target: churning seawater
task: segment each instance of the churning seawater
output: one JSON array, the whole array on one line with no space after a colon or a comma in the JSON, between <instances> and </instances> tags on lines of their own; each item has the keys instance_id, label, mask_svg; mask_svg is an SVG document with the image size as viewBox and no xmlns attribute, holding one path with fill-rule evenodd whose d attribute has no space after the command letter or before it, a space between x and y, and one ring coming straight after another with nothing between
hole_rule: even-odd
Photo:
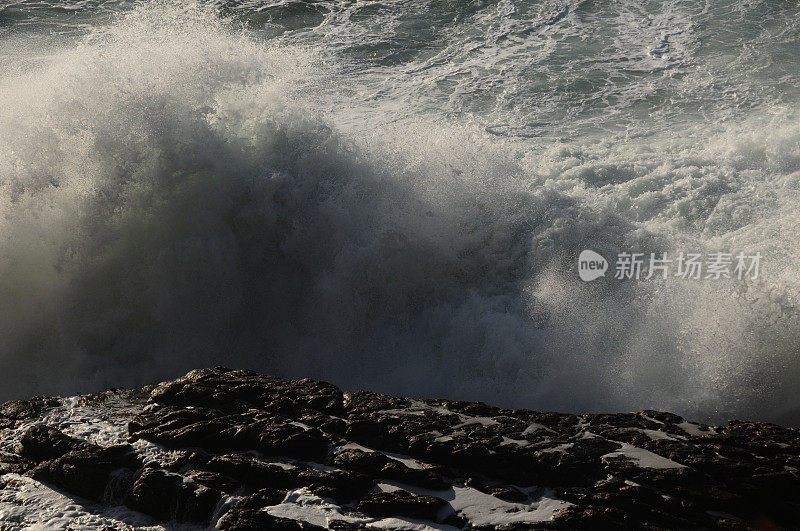
<instances>
[{"instance_id":1,"label":"churning seawater","mask_svg":"<svg viewBox=\"0 0 800 531\"><path fill-rule=\"evenodd\" d=\"M800 424L800 3L789 0L768 1L290 0L197 3L174 1L0 0L0 399L146 383L196 367L223 364L400 394L484 400L498 405L572 411L667 409L706 421L738 416ZM583 248L611 256L621 252L761 252L761 272L757 280L669 279L580 281L576 259Z\"/></svg>"}]
</instances>

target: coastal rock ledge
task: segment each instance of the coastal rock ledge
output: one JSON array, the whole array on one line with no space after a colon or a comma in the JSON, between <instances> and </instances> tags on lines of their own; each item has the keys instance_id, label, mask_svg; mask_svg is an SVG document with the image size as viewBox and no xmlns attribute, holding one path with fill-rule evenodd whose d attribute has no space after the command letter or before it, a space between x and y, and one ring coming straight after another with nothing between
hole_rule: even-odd
<instances>
[{"instance_id":1,"label":"coastal rock ledge","mask_svg":"<svg viewBox=\"0 0 800 531\"><path fill-rule=\"evenodd\" d=\"M217 529L221 530L368 529L467 529L471 530L673 528L777 529L800 526L800 431L767 423L732 421L724 426L702 426L665 411L578 415L503 409L477 402L399 398L363 391L344 392L329 383L310 380L287 380L250 371L218 368L192 371L180 379L134 390L116 390L69 398L43 397L0 404L0 529Z\"/></svg>"}]
</instances>

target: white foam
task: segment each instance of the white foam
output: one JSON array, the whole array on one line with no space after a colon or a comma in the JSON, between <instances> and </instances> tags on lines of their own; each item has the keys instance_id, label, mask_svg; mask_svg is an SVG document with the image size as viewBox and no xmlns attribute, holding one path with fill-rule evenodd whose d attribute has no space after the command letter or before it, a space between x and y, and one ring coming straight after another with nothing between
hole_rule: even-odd
<instances>
[{"instance_id":1,"label":"white foam","mask_svg":"<svg viewBox=\"0 0 800 531\"><path fill-rule=\"evenodd\" d=\"M527 522L531 523L549 521L560 511L573 504L555 498L553 492L548 491L537 500L531 503L517 503L505 501L470 487L455 485L447 491L437 491L415 487L394 482L378 483L378 490L388 492L403 490L416 494L433 496L443 499L448 502L448 506L442 509L439 516L443 517L457 512L469 520L472 525L498 525L517 522Z\"/></svg>"},{"instance_id":2,"label":"white foam","mask_svg":"<svg viewBox=\"0 0 800 531\"><path fill-rule=\"evenodd\" d=\"M630 459L639 466L646 468L662 469L677 468L683 468L686 466L651 452L645 449L641 448L625 443L618 443L622 445L622 449L604 455L602 458L611 458L623 456Z\"/></svg>"},{"instance_id":3,"label":"white foam","mask_svg":"<svg viewBox=\"0 0 800 531\"><path fill-rule=\"evenodd\" d=\"M132 511L124 507L106 507L76 500L58 492L32 479L14 474L6 474L1 477L5 484L4 488L0 489L0 522L12 529L64 529L71 528L96 529L105 527L132 526L144 530L166 530L163 526L155 525L152 519L143 514ZM192 529L187 526L182 529Z\"/></svg>"}]
</instances>

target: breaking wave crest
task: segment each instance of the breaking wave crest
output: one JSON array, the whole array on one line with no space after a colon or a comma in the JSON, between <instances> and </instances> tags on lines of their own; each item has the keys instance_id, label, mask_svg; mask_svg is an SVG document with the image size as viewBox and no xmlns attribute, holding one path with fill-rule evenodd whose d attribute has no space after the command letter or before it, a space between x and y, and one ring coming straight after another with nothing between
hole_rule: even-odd
<instances>
[{"instance_id":1,"label":"breaking wave crest","mask_svg":"<svg viewBox=\"0 0 800 531\"><path fill-rule=\"evenodd\" d=\"M392 124L340 119L344 107L357 116L360 105L344 92L330 99L342 75L324 54L309 47L261 39L201 6L147 2L73 45L40 53L27 66L0 79L0 398L141 384L207 365L244 366L284 375L323 378L346 387L364 387L392 393L485 400L509 406L577 411L667 409L710 420L736 415L795 422L800 421L800 340L796 236L800 187L800 120L787 108L710 129L698 121L679 136L662 135L644 140L612 138L593 144L558 143L531 151L470 124L421 116ZM588 247L608 256L623 251L759 251L765 256L762 277L753 283L684 281L582 283L574 270L578 253Z\"/></svg>"}]
</instances>

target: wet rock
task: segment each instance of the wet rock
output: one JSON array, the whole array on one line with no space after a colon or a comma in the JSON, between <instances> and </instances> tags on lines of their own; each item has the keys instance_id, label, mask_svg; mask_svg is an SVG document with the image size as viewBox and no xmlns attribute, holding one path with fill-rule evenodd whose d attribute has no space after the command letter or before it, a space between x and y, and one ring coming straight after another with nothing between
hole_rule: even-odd
<instances>
[{"instance_id":1,"label":"wet rock","mask_svg":"<svg viewBox=\"0 0 800 531\"><path fill-rule=\"evenodd\" d=\"M91 500L99 501L103 499L112 472L122 469L137 469L141 464L129 445L102 447L66 435L58 429L43 425L35 425L28 429L22 437L20 455L37 464L26 473L39 481L52 484L57 487Z\"/></svg>"},{"instance_id":2,"label":"wet rock","mask_svg":"<svg viewBox=\"0 0 800 531\"><path fill-rule=\"evenodd\" d=\"M387 465L393 460L378 452L367 452L357 449L347 449L341 451L335 455L332 464L339 467L344 468L371 475L376 475L380 473L386 465Z\"/></svg>"},{"instance_id":3,"label":"wet rock","mask_svg":"<svg viewBox=\"0 0 800 531\"><path fill-rule=\"evenodd\" d=\"M107 505L115 506L124 505L128 492L132 489L138 473L130 468L121 468L115 470L110 473L103 494L102 502Z\"/></svg>"},{"instance_id":4,"label":"wet rock","mask_svg":"<svg viewBox=\"0 0 800 531\"><path fill-rule=\"evenodd\" d=\"M308 429L289 423L281 424L268 424L264 426L258 437L257 449L265 454L270 455L291 457L316 461L323 461L329 452L331 446L330 442L319 430L314 428Z\"/></svg>"},{"instance_id":5,"label":"wet rock","mask_svg":"<svg viewBox=\"0 0 800 531\"><path fill-rule=\"evenodd\" d=\"M223 516L219 521L215 529L222 531L259 531L263 530L278 531L315 530L323 530L323 528L307 522L272 516L267 512L256 510L241 511L234 508Z\"/></svg>"},{"instance_id":6,"label":"wet rock","mask_svg":"<svg viewBox=\"0 0 800 531\"><path fill-rule=\"evenodd\" d=\"M369 476L388 479L433 490L449 488L450 483L444 480L440 475L428 470L410 468L403 463L378 452L366 452L356 449L347 449L336 454L331 463L338 467L357 471Z\"/></svg>"},{"instance_id":7,"label":"wet rock","mask_svg":"<svg viewBox=\"0 0 800 531\"><path fill-rule=\"evenodd\" d=\"M447 506L447 502L437 497L415 495L405 491L400 490L391 492L377 492L368 494L358 505L358 510L367 514L378 517L403 516L416 519L436 521L439 511Z\"/></svg>"},{"instance_id":8,"label":"wet rock","mask_svg":"<svg viewBox=\"0 0 800 531\"><path fill-rule=\"evenodd\" d=\"M181 475L170 474L161 470L144 469L137 478L126 500L126 505L135 510L142 512L162 521L168 521L174 517L177 509L177 497L182 481Z\"/></svg>"},{"instance_id":9,"label":"wet rock","mask_svg":"<svg viewBox=\"0 0 800 531\"><path fill-rule=\"evenodd\" d=\"M35 400L11 400L0 405L0 419L4 419L16 421L29 419L35 417L38 413L41 406Z\"/></svg>"},{"instance_id":10,"label":"wet rock","mask_svg":"<svg viewBox=\"0 0 800 531\"><path fill-rule=\"evenodd\" d=\"M21 450L20 454L25 457L39 461L60 457L70 451L87 449L91 446L86 442L66 435L58 429L42 424L38 424L28 429L21 438Z\"/></svg>"},{"instance_id":11,"label":"wet rock","mask_svg":"<svg viewBox=\"0 0 800 531\"><path fill-rule=\"evenodd\" d=\"M84 450L74 450L54 459L42 462L29 472L30 476L40 481L52 484L59 488L93 501L102 501L111 473L120 468L120 463L104 453Z\"/></svg>"},{"instance_id":12,"label":"wet rock","mask_svg":"<svg viewBox=\"0 0 800 531\"><path fill-rule=\"evenodd\" d=\"M220 473L232 478L243 484L256 489L268 488L281 489L290 489L296 484L296 471L288 470L276 465L266 464L249 455L233 454L212 457L205 466L207 470Z\"/></svg>"},{"instance_id":13,"label":"wet rock","mask_svg":"<svg viewBox=\"0 0 800 531\"><path fill-rule=\"evenodd\" d=\"M187 476L197 483L201 485L221 491L228 492L232 492L238 489L241 485L241 483L232 478L218 473L206 471L193 471L187 474Z\"/></svg>"},{"instance_id":14,"label":"wet rock","mask_svg":"<svg viewBox=\"0 0 800 531\"><path fill-rule=\"evenodd\" d=\"M361 523L355 523L342 520L329 520L328 525L328 529L342 531L352 531L366 529L376 529L378 528Z\"/></svg>"},{"instance_id":15,"label":"wet rock","mask_svg":"<svg viewBox=\"0 0 800 531\"><path fill-rule=\"evenodd\" d=\"M34 467L36 463L17 454L8 454L0 453L0 476L8 473L23 474Z\"/></svg>"},{"instance_id":16,"label":"wet rock","mask_svg":"<svg viewBox=\"0 0 800 531\"><path fill-rule=\"evenodd\" d=\"M329 498L340 503L347 503L354 499L358 499L374 486L374 480L362 474L343 470L323 471L311 469L298 471L295 481L294 488L307 487L315 494L323 498Z\"/></svg>"},{"instance_id":17,"label":"wet rock","mask_svg":"<svg viewBox=\"0 0 800 531\"><path fill-rule=\"evenodd\" d=\"M175 520L179 522L208 522L220 497L219 492L213 489L190 483L185 483L182 476L156 469L144 468L125 499L126 506L152 516L157 519L163 521Z\"/></svg>"},{"instance_id":18,"label":"wet rock","mask_svg":"<svg viewBox=\"0 0 800 531\"><path fill-rule=\"evenodd\" d=\"M733 421L724 426L691 425L678 415L650 410L636 413L578 415L497 408L483 403L398 398L365 391L343 393L330 384L308 380L289 380L217 367L192 372L182 378L134 392L97 393L83 397L83 407L109 408L121 397L130 397L129 441L145 440L168 449L144 465L128 445L105 448L44 425L31 426L14 444L20 449L0 454L0 473L23 472L67 493L110 505L123 503L160 521L184 521L210 527L215 508L221 511L218 529L315 529L303 521L276 517L263 510L278 504L309 503L336 507L329 528L364 529L376 518L394 517L442 523L461 529L757 528L766 522L778 528L795 528L800 520L800 431L766 423ZM433 495L439 490L446 499L464 487L476 489L510 511L519 511L545 496L571 503L548 521L477 525ZM0 405L0 428L13 427L45 413L53 401L37 399ZM243 497L234 505L220 504L222 493ZM376 485L389 483L401 490L377 493Z\"/></svg>"},{"instance_id":19,"label":"wet rock","mask_svg":"<svg viewBox=\"0 0 800 531\"><path fill-rule=\"evenodd\" d=\"M348 416L355 416L361 414L367 414L381 410L400 410L407 409L411 404L410 399L389 396L367 391L353 391L345 394L344 399L344 405Z\"/></svg>"},{"instance_id":20,"label":"wet rock","mask_svg":"<svg viewBox=\"0 0 800 531\"><path fill-rule=\"evenodd\" d=\"M489 492L490 494L498 498L506 501L520 503L528 501L528 495L512 487L494 487Z\"/></svg>"},{"instance_id":21,"label":"wet rock","mask_svg":"<svg viewBox=\"0 0 800 531\"><path fill-rule=\"evenodd\" d=\"M156 387L151 394L151 400L158 403L179 406L199 406L229 412L240 412L253 408L283 414L295 414L306 409L337 415L343 413L343 396L341 391L333 385L308 379L293 381L259 374L253 371L243 370L233 370L219 367L212 369L203 369L192 371L184 377L171 382L166 382Z\"/></svg>"},{"instance_id":22,"label":"wet rock","mask_svg":"<svg viewBox=\"0 0 800 531\"><path fill-rule=\"evenodd\" d=\"M145 439L172 448L182 448L195 447L214 452L227 452L241 450L257 450L270 455L316 460L324 460L330 449L331 442L319 429L306 427L296 421L281 416L253 411L237 414L225 414L221 410L202 407L183 407L154 405L149 407L141 414L136 416L129 426L130 439Z\"/></svg>"},{"instance_id":23,"label":"wet rock","mask_svg":"<svg viewBox=\"0 0 800 531\"><path fill-rule=\"evenodd\" d=\"M240 500L236 505L240 508L255 510L281 503L285 497L286 493L280 490L268 488L264 488L251 495Z\"/></svg>"},{"instance_id":24,"label":"wet rock","mask_svg":"<svg viewBox=\"0 0 800 531\"><path fill-rule=\"evenodd\" d=\"M323 529L308 523L272 516L261 509L278 504L284 499L285 493L274 489L262 489L257 492L238 501L229 511L225 513L219 521L216 528L222 531L254 531L270 529L282 530L309 529Z\"/></svg>"}]
</instances>

